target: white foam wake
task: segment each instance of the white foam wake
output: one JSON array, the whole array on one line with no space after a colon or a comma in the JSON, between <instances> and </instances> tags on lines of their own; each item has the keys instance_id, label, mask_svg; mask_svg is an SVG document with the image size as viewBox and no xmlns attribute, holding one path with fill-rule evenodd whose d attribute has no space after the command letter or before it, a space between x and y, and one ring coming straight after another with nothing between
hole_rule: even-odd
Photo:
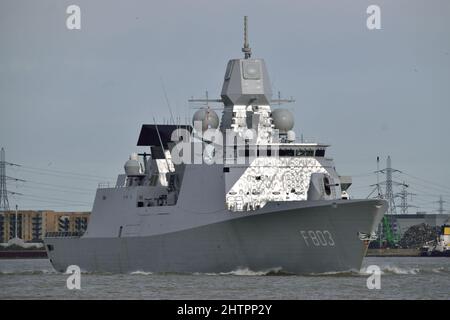
<instances>
[{"instance_id":1,"label":"white foam wake","mask_svg":"<svg viewBox=\"0 0 450 320\"><path fill-rule=\"evenodd\" d=\"M58 274L58 272L56 270L52 269L45 269L41 270L4 270L0 271L0 275L36 275L45 274L43 275L52 274Z\"/></svg>"},{"instance_id":2,"label":"white foam wake","mask_svg":"<svg viewBox=\"0 0 450 320\"><path fill-rule=\"evenodd\" d=\"M132 272L129 274L134 275L152 275L153 273L154 272L150 272L140 271L139 270L137 271Z\"/></svg>"},{"instance_id":3,"label":"white foam wake","mask_svg":"<svg viewBox=\"0 0 450 320\"><path fill-rule=\"evenodd\" d=\"M273 274L278 274L282 273L282 268L280 267L276 267L274 268L267 269L265 270L255 271L248 268L239 268L235 270L227 272L223 272L217 274L219 275L224 275L245 276L263 276Z\"/></svg>"},{"instance_id":4,"label":"white foam wake","mask_svg":"<svg viewBox=\"0 0 450 320\"><path fill-rule=\"evenodd\" d=\"M409 275L414 275L418 274L421 270L419 268L407 267L409 268L404 268L396 266L387 265L385 266L380 266L381 275L382 274L391 274L406 275L411 274ZM367 273L367 268L363 268L359 271L361 275L368 275L372 273L368 272Z\"/></svg>"}]
</instances>

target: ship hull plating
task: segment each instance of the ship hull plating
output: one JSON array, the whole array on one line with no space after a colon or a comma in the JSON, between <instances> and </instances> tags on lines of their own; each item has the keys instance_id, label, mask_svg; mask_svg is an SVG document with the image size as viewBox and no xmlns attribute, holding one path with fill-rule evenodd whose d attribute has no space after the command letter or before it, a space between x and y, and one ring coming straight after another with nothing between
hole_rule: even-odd
<instances>
[{"instance_id":1,"label":"ship hull plating","mask_svg":"<svg viewBox=\"0 0 450 320\"><path fill-rule=\"evenodd\" d=\"M227 272L243 268L258 271L275 269L297 274L347 271L360 269L367 246L358 236L358 232L369 233L375 230L386 209L386 201L376 200L351 200L347 201L327 202L317 206L257 213L232 213L240 217L169 233L149 236L94 238L45 238L49 258L56 270L64 272L69 265L78 265L82 270L92 272L117 272L124 273L136 271L156 272L207 273ZM230 214L226 210L222 214Z\"/></svg>"}]
</instances>

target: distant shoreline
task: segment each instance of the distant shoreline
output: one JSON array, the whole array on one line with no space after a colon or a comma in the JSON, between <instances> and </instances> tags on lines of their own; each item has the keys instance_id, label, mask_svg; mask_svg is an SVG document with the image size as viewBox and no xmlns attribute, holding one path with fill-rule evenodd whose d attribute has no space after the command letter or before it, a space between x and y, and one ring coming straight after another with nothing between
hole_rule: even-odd
<instances>
[{"instance_id":1,"label":"distant shoreline","mask_svg":"<svg viewBox=\"0 0 450 320\"><path fill-rule=\"evenodd\" d=\"M21 259L36 258L38 259L43 258L47 258L47 255L46 250L38 249L31 250L27 249L22 249L24 250L0 250L0 259Z\"/></svg>"},{"instance_id":2,"label":"distant shoreline","mask_svg":"<svg viewBox=\"0 0 450 320\"><path fill-rule=\"evenodd\" d=\"M367 254L366 252L366 257L420 257L420 250L418 249L368 249Z\"/></svg>"}]
</instances>

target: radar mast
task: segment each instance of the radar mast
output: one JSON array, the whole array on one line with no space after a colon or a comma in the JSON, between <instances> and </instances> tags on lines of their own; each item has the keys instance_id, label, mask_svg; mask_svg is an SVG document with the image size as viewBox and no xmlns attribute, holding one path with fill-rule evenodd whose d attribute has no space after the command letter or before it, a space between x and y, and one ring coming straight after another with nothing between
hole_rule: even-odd
<instances>
[{"instance_id":1,"label":"radar mast","mask_svg":"<svg viewBox=\"0 0 450 320\"><path fill-rule=\"evenodd\" d=\"M251 48L249 47L248 38L248 25L247 20L248 22L248 17L246 16L244 16L244 46L242 49L242 51L244 54L245 59L249 59L251 56Z\"/></svg>"}]
</instances>

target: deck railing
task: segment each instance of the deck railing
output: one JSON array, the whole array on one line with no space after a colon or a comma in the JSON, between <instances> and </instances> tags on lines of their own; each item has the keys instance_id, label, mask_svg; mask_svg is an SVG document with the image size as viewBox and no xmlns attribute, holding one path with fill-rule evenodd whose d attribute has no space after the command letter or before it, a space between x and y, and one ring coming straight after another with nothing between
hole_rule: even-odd
<instances>
[{"instance_id":1,"label":"deck railing","mask_svg":"<svg viewBox=\"0 0 450 320\"><path fill-rule=\"evenodd\" d=\"M110 188L110 182L99 182L98 185L98 189L101 189Z\"/></svg>"}]
</instances>

